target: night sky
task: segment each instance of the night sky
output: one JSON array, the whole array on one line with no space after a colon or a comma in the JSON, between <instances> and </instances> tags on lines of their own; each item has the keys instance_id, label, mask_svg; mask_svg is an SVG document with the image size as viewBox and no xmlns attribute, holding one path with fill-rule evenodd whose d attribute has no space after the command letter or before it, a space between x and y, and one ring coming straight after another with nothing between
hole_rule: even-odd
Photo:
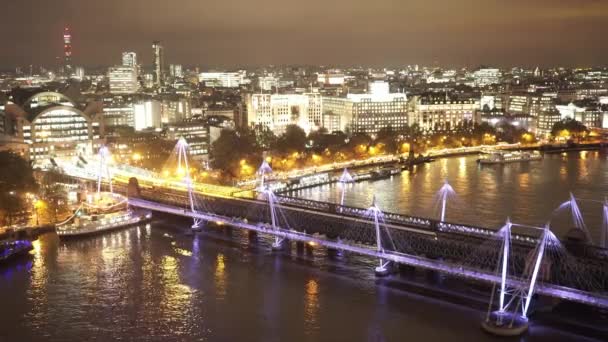
<instances>
[{"instance_id":1,"label":"night sky","mask_svg":"<svg viewBox=\"0 0 608 342\"><path fill-rule=\"evenodd\" d=\"M596 0L254 0L0 0L0 29L5 38L0 55L0 68L32 64L52 66L62 51L62 27L67 24L72 28L74 64L88 66L118 64L122 51L131 50L138 52L141 62L151 64L151 41L160 39L166 47L166 63L222 67L275 64L405 65L412 64L474 67L481 64L503 66L519 65L528 66L588 66L608 64L608 1Z\"/></svg>"}]
</instances>

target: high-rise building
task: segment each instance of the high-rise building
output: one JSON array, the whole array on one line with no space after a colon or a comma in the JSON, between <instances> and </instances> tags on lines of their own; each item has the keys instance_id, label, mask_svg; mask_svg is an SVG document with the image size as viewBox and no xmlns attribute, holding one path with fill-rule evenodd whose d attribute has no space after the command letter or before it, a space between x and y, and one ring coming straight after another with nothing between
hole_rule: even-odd
<instances>
[{"instance_id":1,"label":"high-rise building","mask_svg":"<svg viewBox=\"0 0 608 342\"><path fill-rule=\"evenodd\" d=\"M64 50L64 66L66 70L66 74L68 74L72 67L72 44L71 40L72 38L71 33L69 27L65 26L63 34Z\"/></svg>"},{"instance_id":2,"label":"high-rise building","mask_svg":"<svg viewBox=\"0 0 608 342\"><path fill-rule=\"evenodd\" d=\"M110 88L110 92L114 94L129 94L137 92L139 89L139 83L137 77L137 71L135 67L125 66L116 66L109 68L108 75Z\"/></svg>"},{"instance_id":3,"label":"high-rise building","mask_svg":"<svg viewBox=\"0 0 608 342\"><path fill-rule=\"evenodd\" d=\"M137 67L137 54L134 52L123 52L122 55L122 65L124 66L133 67Z\"/></svg>"},{"instance_id":4,"label":"high-rise building","mask_svg":"<svg viewBox=\"0 0 608 342\"><path fill-rule=\"evenodd\" d=\"M164 54L163 47L160 41L154 41L152 46L154 51L154 84L156 87L160 87L164 85L164 77L163 73L164 61Z\"/></svg>"},{"instance_id":5,"label":"high-rise building","mask_svg":"<svg viewBox=\"0 0 608 342\"><path fill-rule=\"evenodd\" d=\"M80 80L83 80L85 76L85 71L83 67L77 67L75 68L74 77Z\"/></svg>"},{"instance_id":6,"label":"high-rise building","mask_svg":"<svg viewBox=\"0 0 608 342\"><path fill-rule=\"evenodd\" d=\"M182 65L176 64L171 64L170 67L170 76L176 78L181 78L185 75L183 73L183 69Z\"/></svg>"}]
</instances>

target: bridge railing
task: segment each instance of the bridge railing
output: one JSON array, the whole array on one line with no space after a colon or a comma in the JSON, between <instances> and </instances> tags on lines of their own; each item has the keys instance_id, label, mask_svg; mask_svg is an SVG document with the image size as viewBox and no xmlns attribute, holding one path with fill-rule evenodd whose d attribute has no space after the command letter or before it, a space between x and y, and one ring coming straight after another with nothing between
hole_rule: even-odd
<instances>
[{"instance_id":1,"label":"bridge railing","mask_svg":"<svg viewBox=\"0 0 608 342\"><path fill-rule=\"evenodd\" d=\"M497 231L489 228L455 223L443 222L433 219L402 214L390 212L384 212L384 218L387 223L391 223L402 224L419 228L425 228L434 231L449 233L462 234L469 236L473 235L482 238L487 238L494 235ZM366 209L342 205L333 203L293 197L281 195L277 195L277 200L281 204L328 212L335 214L356 217L364 217ZM534 244L538 242L538 237L531 234L527 234L523 232L514 233L512 237L514 241L526 244Z\"/></svg>"}]
</instances>

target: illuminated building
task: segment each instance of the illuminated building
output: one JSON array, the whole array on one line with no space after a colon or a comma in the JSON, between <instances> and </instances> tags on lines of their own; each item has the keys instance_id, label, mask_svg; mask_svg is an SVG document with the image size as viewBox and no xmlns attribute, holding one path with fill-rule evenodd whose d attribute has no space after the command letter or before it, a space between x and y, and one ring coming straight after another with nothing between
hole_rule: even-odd
<instances>
[{"instance_id":1,"label":"illuminated building","mask_svg":"<svg viewBox=\"0 0 608 342\"><path fill-rule=\"evenodd\" d=\"M148 100L134 104L134 129L137 131L148 129L161 129L161 105L159 101L153 100Z\"/></svg>"},{"instance_id":2,"label":"illuminated building","mask_svg":"<svg viewBox=\"0 0 608 342\"><path fill-rule=\"evenodd\" d=\"M273 131L276 135L282 134L288 125L298 125L308 132L317 125L322 123L321 98L320 94L252 94L248 99L247 107L248 119L249 125L266 127Z\"/></svg>"},{"instance_id":3,"label":"illuminated building","mask_svg":"<svg viewBox=\"0 0 608 342\"><path fill-rule=\"evenodd\" d=\"M103 141L104 127L102 116L101 105L92 102L85 108L81 110L76 103L63 94L52 92L38 92L26 100L23 104L11 106L10 110L16 119L16 133L29 146L28 157L36 166L45 167L51 163L51 158L66 158L90 155L100 147Z\"/></svg>"},{"instance_id":4,"label":"illuminated building","mask_svg":"<svg viewBox=\"0 0 608 342\"><path fill-rule=\"evenodd\" d=\"M286 80L282 80L274 76L271 75L267 76L262 76L258 78L258 83L261 90L266 91L270 91L274 88L278 89L282 88L291 87L295 84L293 81Z\"/></svg>"},{"instance_id":5,"label":"illuminated building","mask_svg":"<svg viewBox=\"0 0 608 342\"><path fill-rule=\"evenodd\" d=\"M454 130L458 125L462 124L466 121L473 121L475 113L479 107L479 102L474 100L457 100L448 98L445 96L437 96L430 95L426 96L416 96L412 99L411 106L411 110L409 114L410 120L410 125L416 123L423 131L447 131Z\"/></svg>"},{"instance_id":6,"label":"illuminated building","mask_svg":"<svg viewBox=\"0 0 608 342\"><path fill-rule=\"evenodd\" d=\"M182 121L188 119L192 116L191 111L191 106L190 101L186 98L174 97L168 98L163 98L161 101L161 121L163 124L170 123L174 123Z\"/></svg>"},{"instance_id":7,"label":"illuminated building","mask_svg":"<svg viewBox=\"0 0 608 342\"><path fill-rule=\"evenodd\" d=\"M607 111L602 109L606 106L602 106L599 102L591 100L583 100L572 102L566 105L557 105L555 106L560 115L561 119L571 118L580 122L588 128L601 128L603 124L604 113Z\"/></svg>"},{"instance_id":8,"label":"illuminated building","mask_svg":"<svg viewBox=\"0 0 608 342\"><path fill-rule=\"evenodd\" d=\"M472 76L474 80L474 86L481 87L494 84L500 84L501 80L502 73L501 73L500 69L494 68L483 68L479 69L472 73Z\"/></svg>"},{"instance_id":9,"label":"illuminated building","mask_svg":"<svg viewBox=\"0 0 608 342\"><path fill-rule=\"evenodd\" d=\"M163 47L160 41L154 41L152 46L154 51L154 61L153 65L154 85L157 87L162 87L164 84L164 54Z\"/></svg>"},{"instance_id":10,"label":"illuminated building","mask_svg":"<svg viewBox=\"0 0 608 342\"><path fill-rule=\"evenodd\" d=\"M199 74L199 81L203 83L209 87L218 87L235 88L248 82L245 77L246 75L245 71L240 71L236 72L203 72Z\"/></svg>"},{"instance_id":11,"label":"illuminated building","mask_svg":"<svg viewBox=\"0 0 608 342\"><path fill-rule=\"evenodd\" d=\"M68 76L72 68L72 38L71 33L69 27L65 27L64 30L63 34L64 50L64 65L66 73Z\"/></svg>"},{"instance_id":12,"label":"illuminated building","mask_svg":"<svg viewBox=\"0 0 608 342\"><path fill-rule=\"evenodd\" d=\"M135 127L134 116L134 105L123 103L115 103L117 104L104 105L103 112L103 117L106 128L121 126Z\"/></svg>"},{"instance_id":13,"label":"illuminated building","mask_svg":"<svg viewBox=\"0 0 608 342\"><path fill-rule=\"evenodd\" d=\"M549 136L555 123L559 122L561 120L561 116L559 112L555 109L551 109L547 110L541 111L537 117L537 124L535 132L537 136L545 138Z\"/></svg>"},{"instance_id":14,"label":"illuminated building","mask_svg":"<svg viewBox=\"0 0 608 342\"><path fill-rule=\"evenodd\" d=\"M317 81L319 84L330 85L343 85L345 82L345 75L342 73L334 73L330 72L328 73L319 73L317 76Z\"/></svg>"},{"instance_id":15,"label":"illuminated building","mask_svg":"<svg viewBox=\"0 0 608 342\"><path fill-rule=\"evenodd\" d=\"M349 113L342 113L340 118L345 120L344 126L349 123L351 132L372 134L377 132L382 129L390 126L394 130L400 130L408 125L408 103L406 94L402 93L390 93L388 83L383 81L375 81L369 83L369 93L361 94L348 94L346 98L353 104L343 107L352 111ZM324 113L329 109L324 108ZM324 98L324 107L326 102Z\"/></svg>"},{"instance_id":16,"label":"illuminated building","mask_svg":"<svg viewBox=\"0 0 608 342\"><path fill-rule=\"evenodd\" d=\"M137 72L136 67L128 66L115 66L109 68L108 74L110 90L110 93L115 94L129 94L136 93L139 89L139 83L137 77Z\"/></svg>"},{"instance_id":17,"label":"illuminated building","mask_svg":"<svg viewBox=\"0 0 608 342\"><path fill-rule=\"evenodd\" d=\"M169 69L170 71L170 76L176 78L180 78L184 77L183 69L182 65L176 64L171 64Z\"/></svg>"},{"instance_id":18,"label":"illuminated building","mask_svg":"<svg viewBox=\"0 0 608 342\"><path fill-rule=\"evenodd\" d=\"M177 123L172 123L165 126L166 139L176 141L181 137L185 138L188 143L189 150L189 154L193 159L206 162L208 160L209 144L209 126L205 120L190 119Z\"/></svg>"},{"instance_id":19,"label":"illuminated building","mask_svg":"<svg viewBox=\"0 0 608 342\"><path fill-rule=\"evenodd\" d=\"M75 78L80 79L78 80L83 80L85 76L85 71L83 67L76 67L75 70L74 74Z\"/></svg>"},{"instance_id":20,"label":"illuminated building","mask_svg":"<svg viewBox=\"0 0 608 342\"><path fill-rule=\"evenodd\" d=\"M390 93L388 83L384 82L372 82L369 87L371 93L361 94L350 94L345 97L326 97L317 93L295 94L252 94L247 102L248 125L269 127L275 134L282 134L287 126L293 124L300 126L307 132L324 126L329 131L344 131L349 129L354 133L374 133L383 128L390 126L397 130L403 128L408 122L408 115L407 96L402 93Z\"/></svg>"},{"instance_id":21,"label":"illuminated building","mask_svg":"<svg viewBox=\"0 0 608 342\"><path fill-rule=\"evenodd\" d=\"M122 55L122 65L126 67L137 67L137 54L134 52L123 52Z\"/></svg>"}]
</instances>

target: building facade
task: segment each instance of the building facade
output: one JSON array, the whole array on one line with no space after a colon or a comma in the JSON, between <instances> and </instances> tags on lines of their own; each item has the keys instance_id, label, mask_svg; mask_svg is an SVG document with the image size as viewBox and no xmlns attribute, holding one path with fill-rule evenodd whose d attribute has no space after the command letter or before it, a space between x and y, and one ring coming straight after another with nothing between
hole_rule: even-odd
<instances>
[{"instance_id":1,"label":"building facade","mask_svg":"<svg viewBox=\"0 0 608 342\"><path fill-rule=\"evenodd\" d=\"M117 66L113 67L110 67L108 73L110 93L115 94L132 94L138 92L140 87L139 86L138 76L136 67L128 66Z\"/></svg>"}]
</instances>

